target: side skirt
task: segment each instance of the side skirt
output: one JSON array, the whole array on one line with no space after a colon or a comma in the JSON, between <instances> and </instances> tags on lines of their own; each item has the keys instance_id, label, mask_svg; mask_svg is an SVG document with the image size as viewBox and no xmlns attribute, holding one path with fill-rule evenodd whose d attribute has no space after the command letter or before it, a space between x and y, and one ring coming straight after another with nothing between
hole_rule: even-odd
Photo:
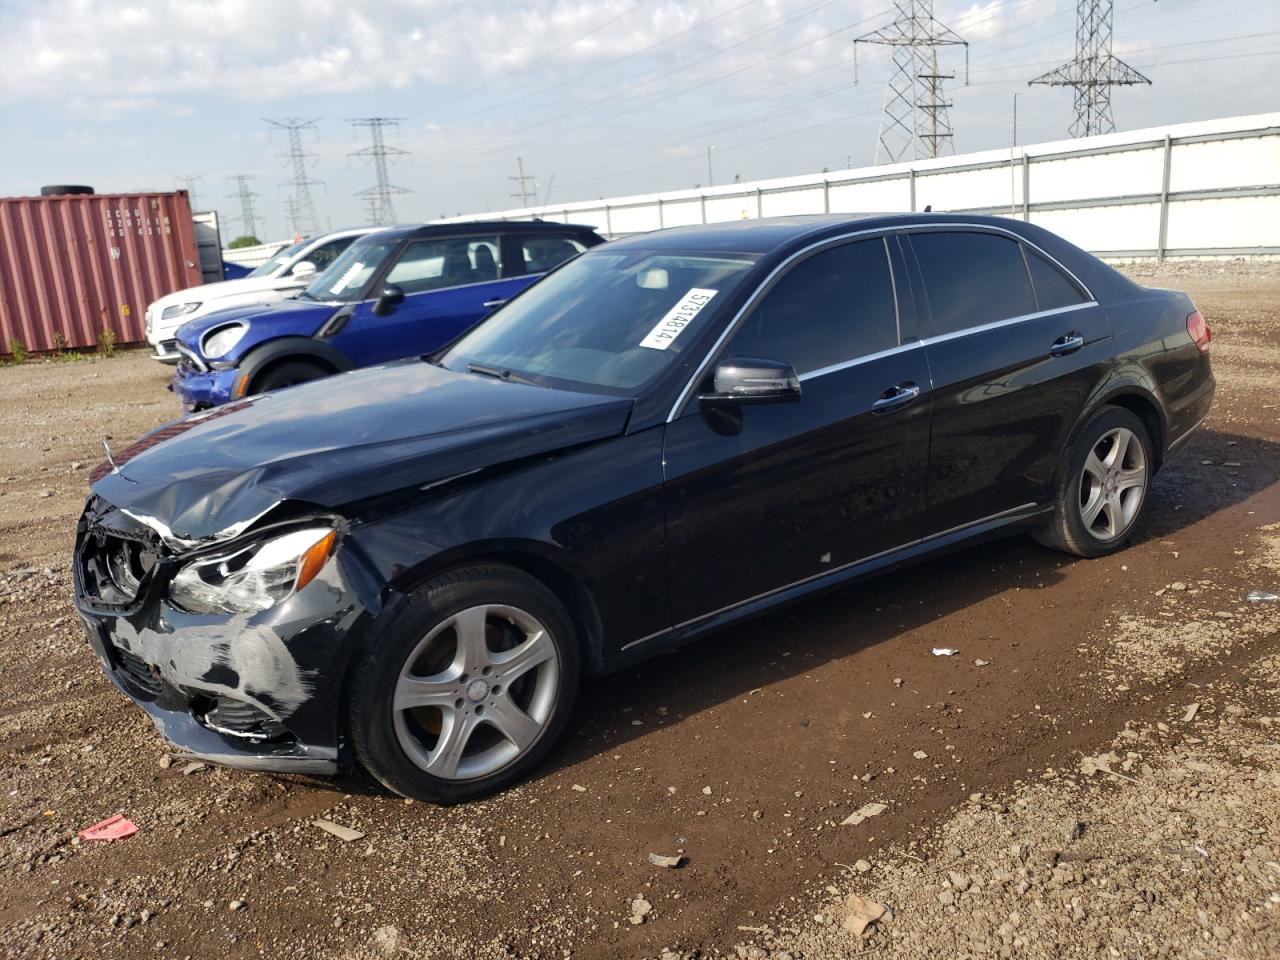
<instances>
[{"instance_id":1,"label":"side skirt","mask_svg":"<svg viewBox=\"0 0 1280 960\"><path fill-rule=\"evenodd\" d=\"M996 539L1020 532L1035 525L1034 521L1052 512L1052 505L1027 504L991 517L935 534L923 539L812 577L691 620L659 633L632 641L604 661L604 673L612 673L654 656L674 649L708 634L801 600L848 585L855 581L883 574L919 561L988 540Z\"/></svg>"}]
</instances>

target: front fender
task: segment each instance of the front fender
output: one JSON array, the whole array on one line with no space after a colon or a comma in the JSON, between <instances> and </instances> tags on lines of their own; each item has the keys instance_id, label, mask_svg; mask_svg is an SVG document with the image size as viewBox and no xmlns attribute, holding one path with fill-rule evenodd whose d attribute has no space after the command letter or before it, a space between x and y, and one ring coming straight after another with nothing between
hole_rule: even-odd
<instances>
[{"instance_id":1,"label":"front fender","mask_svg":"<svg viewBox=\"0 0 1280 960\"><path fill-rule=\"evenodd\" d=\"M317 361L331 368L336 372L343 372L353 369L355 365L345 354L328 343L301 336L289 336L268 341L252 348L238 363L239 375L236 388L242 393L241 387L251 383L256 376L269 365L281 359L309 359Z\"/></svg>"}]
</instances>

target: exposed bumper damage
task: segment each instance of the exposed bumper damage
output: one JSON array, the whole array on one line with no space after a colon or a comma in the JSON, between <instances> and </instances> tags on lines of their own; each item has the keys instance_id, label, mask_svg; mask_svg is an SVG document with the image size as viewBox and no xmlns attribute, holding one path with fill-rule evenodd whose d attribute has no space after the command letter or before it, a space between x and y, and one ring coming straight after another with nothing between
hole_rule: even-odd
<instances>
[{"instance_id":1,"label":"exposed bumper damage","mask_svg":"<svg viewBox=\"0 0 1280 960\"><path fill-rule=\"evenodd\" d=\"M168 601L168 583L193 553L187 541L167 540L145 523L93 497L79 526L75 562L77 604L91 645L114 684L146 711L162 735L186 754L220 764L255 770L307 773L334 773L340 765L340 685L317 681L342 674L368 620L381 608L378 596L354 545L343 543L321 573L302 590L264 611L218 616L189 614Z\"/></svg>"}]
</instances>

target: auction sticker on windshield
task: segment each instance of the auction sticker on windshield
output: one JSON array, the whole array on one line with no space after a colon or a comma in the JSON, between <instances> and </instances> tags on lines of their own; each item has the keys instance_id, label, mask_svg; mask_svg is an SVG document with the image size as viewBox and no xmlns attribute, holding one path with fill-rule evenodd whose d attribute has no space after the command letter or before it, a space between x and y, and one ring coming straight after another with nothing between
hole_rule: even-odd
<instances>
[{"instance_id":1,"label":"auction sticker on windshield","mask_svg":"<svg viewBox=\"0 0 1280 960\"><path fill-rule=\"evenodd\" d=\"M641 347L660 350L666 350L719 291L713 289L691 288L681 299L654 327L640 343Z\"/></svg>"}]
</instances>

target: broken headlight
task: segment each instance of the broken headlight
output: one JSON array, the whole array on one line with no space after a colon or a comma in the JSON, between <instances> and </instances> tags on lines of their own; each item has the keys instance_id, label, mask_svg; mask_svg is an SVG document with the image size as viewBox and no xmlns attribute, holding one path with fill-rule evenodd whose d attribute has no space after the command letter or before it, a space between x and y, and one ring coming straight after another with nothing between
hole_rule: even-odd
<instances>
[{"instance_id":1,"label":"broken headlight","mask_svg":"<svg viewBox=\"0 0 1280 960\"><path fill-rule=\"evenodd\" d=\"M334 529L313 527L294 531L249 545L229 554L193 561L181 569L172 580L169 589L170 600L181 609L194 613L238 613L265 610L306 586L321 570L336 546L337 535Z\"/></svg>"}]
</instances>

